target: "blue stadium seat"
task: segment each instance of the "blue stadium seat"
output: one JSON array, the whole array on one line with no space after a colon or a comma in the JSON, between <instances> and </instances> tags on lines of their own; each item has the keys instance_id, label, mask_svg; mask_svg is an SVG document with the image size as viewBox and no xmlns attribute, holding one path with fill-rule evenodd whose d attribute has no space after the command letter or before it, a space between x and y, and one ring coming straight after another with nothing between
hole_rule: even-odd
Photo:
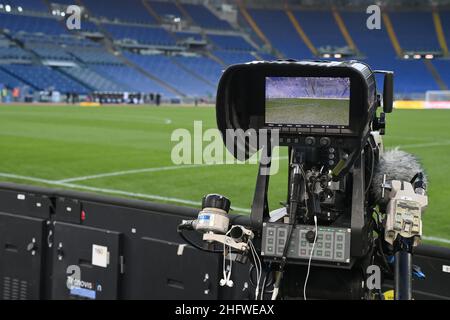
<instances>
[{"instance_id":1,"label":"blue stadium seat","mask_svg":"<svg viewBox=\"0 0 450 320\"><path fill-rule=\"evenodd\" d=\"M258 53L258 56L262 58L262 60L267 61L271 61L276 60L278 59L274 56L270 54L262 53Z\"/></svg>"},{"instance_id":2,"label":"blue stadium seat","mask_svg":"<svg viewBox=\"0 0 450 320\"><path fill-rule=\"evenodd\" d=\"M151 79L150 79L134 69L124 65L89 65L90 68L99 74L104 76L114 81L119 84L123 84L124 87L129 88L128 90L132 92L156 93L160 93L163 97L170 98L175 97L174 93L173 93L167 89Z\"/></svg>"},{"instance_id":3,"label":"blue stadium seat","mask_svg":"<svg viewBox=\"0 0 450 320\"><path fill-rule=\"evenodd\" d=\"M155 24L156 22L154 18L150 14L144 6L141 0L113 1L109 0L83 0L83 2L91 12L94 15L98 17L103 17L112 20L116 19L120 21L129 22L141 23L146 24Z\"/></svg>"},{"instance_id":4,"label":"blue stadium seat","mask_svg":"<svg viewBox=\"0 0 450 320\"><path fill-rule=\"evenodd\" d=\"M153 1L147 1L152 9L161 17L168 16L180 17L181 19L183 16L183 14L173 2Z\"/></svg>"},{"instance_id":5,"label":"blue stadium seat","mask_svg":"<svg viewBox=\"0 0 450 320\"><path fill-rule=\"evenodd\" d=\"M81 94L85 94L89 92L88 88L55 70L47 66L31 65L19 65L11 65L3 66L3 68L24 82L28 83L38 90L47 90L52 89L63 93L74 92Z\"/></svg>"},{"instance_id":6,"label":"blue stadium seat","mask_svg":"<svg viewBox=\"0 0 450 320\"><path fill-rule=\"evenodd\" d=\"M204 5L187 4L183 4L183 7L193 19L195 23L204 28L215 29L222 29L227 30L232 28L229 23L225 21L220 19L216 16L208 9Z\"/></svg>"},{"instance_id":7,"label":"blue stadium seat","mask_svg":"<svg viewBox=\"0 0 450 320\"><path fill-rule=\"evenodd\" d=\"M207 84L174 63L168 57L161 55L156 55L146 56L128 53L125 55L132 61L151 74L157 77L163 81L171 85L183 93L189 96L194 96L201 97L214 95L216 90L215 86Z\"/></svg>"},{"instance_id":8,"label":"blue stadium seat","mask_svg":"<svg viewBox=\"0 0 450 320\"><path fill-rule=\"evenodd\" d=\"M89 20L83 19L81 21L81 32L88 32L93 33L100 32L96 24Z\"/></svg>"},{"instance_id":9,"label":"blue stadium seat","mask_svg":"<svg viewBox=\"0 0 450 320\"><path fill-rule=\"evenodd\" d=\"M404 50L430 51L440 51L440 46L437 37L431 12L393 12L389 13L393 27L403 51ZM450 32L449 28L446 32Z\"/></svg>"},{"instance_id":10,"label":"blue stadium seat","mask_svg":"<svg viewBox=\"0 0 450 320\"><path fill-rule=\"evenodd\" d=\"M365 61L374 68L379 69L392 70L396 73L394 85L396 94L419 93L423 93L427 90L432 90L437 89L437 85L431 74L427 69L423 61L401 60L397 57L385 28L370 30L367 29L366 24L367 15L365 13L349 12L340 12L354 41L359 49L366 57Z\"/></svg>"},{"instance_id":11,"label":"blue stadium seat","mask_svg":"<svg viewBox=\"0 0 450 320\"><path fill-rule=\"evenodd\" d=\"M34 42L27 42L26 47L36 53L40 58L45 59L56 60L69 61L74 60L73 56L66 52L60 45L52 43Z\"/></svg>"},{"instance_id":12,"label":"blue stadium seat","mask_svg":"<svg viewBox=\"0 0 450 320\"><path fill-rule=\"evenodd\" d=\"M113 92L130 91L130 88L126 86L118 84L113 81L112 80L102 76L88 68L78 67L63 67L59 69L67 75L75 79L79 82L82 83L94 91L101 92Z\"/></svg>"},{"instance_id":13,"label":"blue stadium seat","mask_svg":"<svg viewBox=\"0 0 450 320\"><path fill-rule=\"evenodd\" d=\"M449 73L450 67L450 60L443 60L445 59L439 60L436 59L432 61L432 63L438 71L442 79L447 86L447 88L450 88L450 71Z\"/></svg>"},{"instance_id":14,"label":"blue stadium seat","mask_svg":"<svg viewBox=\"0 0 450 320\"><path fill-rule=\"evenodd\" d=\"M446 9L448 10L441 10L439 13L442 26L447 45L450 46L450 10Z\"/></svg>"},{"instance_id":15,"label":"blue stadium seat","mask_svg":"<svg viewBox=\"0 0 450 320\"><path fill-rule=\"evenodd\" d=\"M60 35L66 33L66 30L63 26L63 24L54 18L50 18L19 15L0 13L0 28L8 29L13 32L19 32L21 31L33 33L40 33L48 35Z\"/></svg>"},{"instance_id":16,"label":"blue stadium seat","mask_svg":"<svg viewBox=\"0 0 450 320\"><path fill-rule=\"evenodd\" d=\"M311 52L304 43L298 34L284 11L280 10L250 9L249 13L256 22L259 27L264 33L274 47L284 54L286 58L299 59L303 59L312 58L312 54Z\"/></svg>"},{"instance_id":17,"label":"blue stadium seat","mask_svg":"<svg viewBox=\"0 0 450 320\"><path fill-rule=\"evenodd\" d=\"M305 32L312 42L317 48L330 46L335 47L343 47L347 45L336 23L331 11L311 11L293 11L294 15Z\"/></svg>"},{"instance_id":18,"label":"blue stadium seat","mask_svg":"<svg viewBox=\"0 0 450 320\"><path fill-rule=\"evenodd\" d=\"M11 47L0 47L0 59L12 59L25 60L29 60L32 58L32 54L18 47L13 46Z\"/></svg>"},{"instance_id":19,"label":"blue stadium seat","mask_svg":"<svg viewBox=\"0 0 450 320\"><path fill-rule=\"evenodd\" d=\"M367 15L363 12L341 12L341 16L343 19L346 26L356 45L363 55L380 58L387 57L395 57L395 51L389 38L385 28L383 27L379 30L377 29L369 30L366 25Z\"/></svg>"},{"instance_id":20,"label":"blue stadium seat","mask_svg":"<svg viewBox=\"0 0 450 320\"><path fill-rule=\"evenodd\" d=\"M189 57L179 56L174 58L180 63L193 72L201 76L215 85L217 84L220 77L224 68L223 66L216 62L206 57Z\"/></svg>"},{"instance_id":21,"label":"blue stadium seat","mask_svg":"<svg viewBox=\"0 0 450 320\"><path fill-rule=\"evenodd\" d=\"M26 84L12 75L3 70L2 69L2 65L0 65L0 90L2 87L2 85L6 86L10 88L19 87L25 86Z\"/></svg>"},{"instance_id":22,"label":"blue stadium seat","mask_svg":"<svg viewBox=\"0 0 450 320\"><path fill-rule=\"evenodd\" d=\"M218 50L213 52L213 54L222 60L226 65L230 65L235 64L258 60L254 56L247 52L224 51L222 51Z\"/></svg>"},{"instance_id":23,"label":"blue stadium seat","mask_svg":"<svg viewBox=\"0 0 450 320\"><path fill-rule=\"evenodd\" d=\"M195 40L199 41L203 39L202 35L198 33L186 32L174 32L175 36L178 40L182 40L186 39L191 38Z\"/></svg>"},{"instance_id":24,"label":"blue stadium seat","mask_svg":"<svg viewBox=\"0 0 450 320\"><path fill-rule=\"evenodd\" d=\"M81 61L87 63L103 63L116 64L121 63L119 59L115 56L108 52L105 48L97 47L82 47L78 48L74 47L70 52L72 55Z\"/></svg>"},{"instance_id":25,"label":"blue stadium seat","mask_svg":"<svg viewBox=\"0 0 450 320\"><path fill-rule=\"evenodd\" d=\"M135 40L143 44L163 45L166 46L175 45L175 40L167 31L160 27L129 26L113 24L105 24L107 31L117 40Z\"/></svg>"},{"instance_id":26,"label":"blue stadium seat","mask_svg":"<svg viewBox=\"0 0 450 320\"><path fill-rule=\"evenodd\" d=\"M207 34L208 38L218 47L222 49L229 50L235 50L250 51L255 49L241 36L225 35L219 35Z\"/></svg>"}]
</instances>

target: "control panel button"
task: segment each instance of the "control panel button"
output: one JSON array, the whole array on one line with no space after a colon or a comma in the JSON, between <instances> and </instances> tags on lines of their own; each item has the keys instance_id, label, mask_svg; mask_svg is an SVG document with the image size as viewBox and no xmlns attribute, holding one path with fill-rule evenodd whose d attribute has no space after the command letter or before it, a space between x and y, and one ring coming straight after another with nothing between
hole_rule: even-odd
<instances>
[{"instance_id":1,"label":"control panel button","mask_svg":"<svg viewBox=\"0 0 450 320\"><path fill-rule=\"evenodd\" d=\"M315 145L315 141L316 141L314 137L308 136L310 137L306 137L305 140L305 144L309 146L311 146Z\"/></svg>"}]
</instances>

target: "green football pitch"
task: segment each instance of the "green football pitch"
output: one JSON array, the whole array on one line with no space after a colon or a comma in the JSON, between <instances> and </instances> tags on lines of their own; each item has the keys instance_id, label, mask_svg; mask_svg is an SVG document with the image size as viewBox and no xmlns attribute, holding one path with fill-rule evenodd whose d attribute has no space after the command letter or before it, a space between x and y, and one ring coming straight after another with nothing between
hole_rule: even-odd
<instances>
[{"instance_id":1,"label":"green football pitch","mask_svg":"<svg viewBox=\"0 0 450 320\"><path fill-rule=\"evenodd\" d=\"M292 119L302 119L301 124L322 125L348 125L349 119L349 99L321 99L299 98L272 98L266 100L266 122L269 123L288 123L286 124L297 123Z\"/></svg>"},{"instance_id":2,"label":"green football pitch","mask_svg":"<svg viewBox=\"0 0 450 320\"><path fill-rule=\"evenodd\" d=\"M176 142L170 141L173 130L183 128L193 131L194 121L203 120L203 129L215 128L215 109L207 107L102 107L95 108L63 106L0 106L0 180L20 183L101 193L198 207L202 196L208 193L222 193L230 198L236 213L248 213L251 203L257 170L256 164L174 166L171 160L171 151ZM397 146L418 156L429 174L429 207L424 216L424 232L428 243L450 246L450 190L449 186L450 166L450 110L397 110L388 117L385 145L389 148ZM281 171L271 178L270 199L271 209L275 209L286 197L286 158L281 156Z\"/></svg>"}]
</instances>

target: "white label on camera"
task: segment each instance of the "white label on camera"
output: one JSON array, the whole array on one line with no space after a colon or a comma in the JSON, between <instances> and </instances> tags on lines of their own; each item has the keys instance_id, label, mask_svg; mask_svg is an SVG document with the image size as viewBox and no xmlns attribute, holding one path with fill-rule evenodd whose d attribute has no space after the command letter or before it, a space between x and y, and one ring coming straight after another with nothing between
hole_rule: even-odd
<instances>
[{"instance_id":1,"label":"white label on camera","mask_svg":"<svg viewBox=\"0 0 450 320\"><path fill-rule=\"evenodd\" d=\"M18 200L25 200L26 198L27 197L23 194L18 194L17 197Z\"/></svg>"},{"instance_id":2,"label":"white label on camera","mask_svg":"<svg viewBox=\"0 0 450 320\"><path fill-rule=\"evenodd\" d=\"M443 265L442 268L443 272L450 273L450 266L448 265Z\"/></svg>"}]
</instances>

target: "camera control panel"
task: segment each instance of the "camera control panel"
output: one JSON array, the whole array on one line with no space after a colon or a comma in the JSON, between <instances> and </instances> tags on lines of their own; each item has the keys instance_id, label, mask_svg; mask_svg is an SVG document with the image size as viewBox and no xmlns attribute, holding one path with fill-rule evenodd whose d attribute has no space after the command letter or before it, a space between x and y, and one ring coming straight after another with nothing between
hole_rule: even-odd
<instances>
[{"instance_id":1,"label":"camera control panel","mask_svg":"<svg viewBox=\"0 0 450 320\"><path fill-rule=\"evenodd\" d=\"M287 253L287 258L309 260L315 237L316 241L312 255L312 260L346 264L350 263L350 246L351 230L348 228L342 228L319 226L316 239L315 227L311 225L296 225L291 237ZM290 225L279 223L263 223L263 234L261 246L261 255L268 257L282 257L286 241L288 236Z\"/></svg>"}]
</instances>

